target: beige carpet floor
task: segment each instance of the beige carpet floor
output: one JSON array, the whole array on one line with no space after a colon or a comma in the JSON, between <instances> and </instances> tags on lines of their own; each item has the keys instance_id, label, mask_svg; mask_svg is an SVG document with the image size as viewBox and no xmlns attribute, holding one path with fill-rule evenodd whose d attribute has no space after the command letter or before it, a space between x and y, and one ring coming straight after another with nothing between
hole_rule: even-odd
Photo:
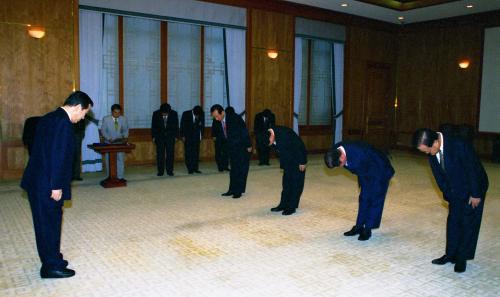
<instances>
[{"instance_id":1,"label":"beige carpet floor","mask_svg":"<svg viewBox=\"0 0 500 297\"><path fill-rule=\"evenodd\" d=\"M103 173L83 174L84 181L73 184L74 199L65 209L61 250L77 273L74 278L59 280L43 280L39 278L39 261L36 251L30 210L26 196L17 186L18 181L0 183L0 296L312 296L500 296L500 165L484 162L490 182L476 258L468 263L467 271L462 274L453 273L453 265L437 266L429 262L444 253L446 206L437 190L424 156L394 151L392 160L396 173L390 185L381 226L368 242L360 242L355 237L347 238L341 234L352 227L356 217L358 192L356 179L344 169L329 170L324 167L321 155L311 156L306 176L306 183L299 210L295 215L287 217L268 211L279 202L282 174L275 159L270 167L251 166L246 194L240 199L222 198L219 194L227 190L228 174L216 172L214 163L202 163L202 175L188 175L182 163L175 164L175 177L157 177L153 166L127 168L126 176L130 183L127 188L104 189L97 185Z\"/></svg>"}]
</instances>

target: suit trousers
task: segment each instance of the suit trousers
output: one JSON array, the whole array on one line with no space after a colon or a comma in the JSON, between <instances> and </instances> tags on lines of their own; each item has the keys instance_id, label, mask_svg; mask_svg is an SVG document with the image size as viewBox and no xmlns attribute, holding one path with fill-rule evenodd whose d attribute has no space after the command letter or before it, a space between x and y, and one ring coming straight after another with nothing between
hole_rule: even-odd
<instances>
[{"instance_id":1,"label":"suit trousers","mask_svg":"<svg viewBox=\"0 0 500 297\"><path fill-rule=\"evenodd\" d=\"M474 259L480 228L484 204L484 197L480 203L474 210L468 203L468 199L451 198L449 202L449 211L447 219L446 248L446 253L449 257L461 260L469 260Z\"/></svg>"},{"instance_id":2,"label":"suit trousers","mask_svg":"<svg viewBox=\"0 0 500 297\"><path fill-rule=\"evenodd\" d=\"M186 139L184 143L185 157L185 162L188 172L191 173L194 171L199 170L199 157L200 141Z\"/></svg>"},{"instance_id":3,"label":"suit trousers","mask_svg":"<svg viewBox=\"0 0 500 297\"><path fill-rule=\"evenodd\" d=\"M256 144L259 161L259 164L269 164L270 148L268 144L259 137L257 137L257 142Z\"/></svg>"},{"instance_id":4,"label":"suit trousers","mask_svg":"<svg viewBox=\"0 0 500 297\"><path fill-rule=\"evenodd\" d=\"M380 226L386 194L387 192L390 180L368 180L365 178L358 178L359 183L361 188L361 192L359 198L359 205L356 226L362 227L363 226L368 229L378 228Z\"/></svg>"},{"instance_id":5,"label":"suit trousers","mask_svg":"<svg viewBox=\"0 0 500 297\"><path fill-rule=\"evenodd\" d=\"M174 137L155 141L156 145L156 153L157 169L159 174L163 174L166 168L166 173L173 173L174 160L175 146L175 138Z\"/></svg>"},{"instance_id":6,"label":"suit trousers","mask_svg":"<svg viewBox=\"0 0 500 297\"><path fill-rule=\"evenodd\" d=\"M246 187L247 179L249 168L250 155L243 147L242 149L230 151L229 155L231 168L230 175L230 180L229 191L236 194L240 194L246 192Z\"/></svg>"},{"instance_id":7,"label":"suit trousers","mask_svg":"<svg viewBox=\"0 0 500 297\"><path fill-rule=\"evenodd\" d=\"M222 141L216 140L215 143L215 158L218 169L220 171L227 169L228 169L229 158L228 155L225 145Z\"/></svg>"},{"instance_id":8,"label":"suit trousers","mask_svg":"<svg viewBox=\"0 0 500 297\"><path fill-rule=\"evenodd\" d=\"M284 169L282 180L282 188L280 204L277 206L288 210L294 210L298 207L300 200L301 195L303 191L305 178L305 171L299 171L299 165L293 167Z\"/></svg>"},{"instance_id":9,"label":"suit trousers","mask_svg":"<svg viewBox=\"0 0 500 297\"><path fill-rule=\"evenodd\" d=\"M50 197L51 193L51 190L35 192L35 191L28 193L29 200L32 213L33 222L38 253L44 269L60 269L66 267L67 263L63 260L63 256L60 252L61 229L63 210L62 212L63 200L55 201Z\"/></svg>"}]
</instances>

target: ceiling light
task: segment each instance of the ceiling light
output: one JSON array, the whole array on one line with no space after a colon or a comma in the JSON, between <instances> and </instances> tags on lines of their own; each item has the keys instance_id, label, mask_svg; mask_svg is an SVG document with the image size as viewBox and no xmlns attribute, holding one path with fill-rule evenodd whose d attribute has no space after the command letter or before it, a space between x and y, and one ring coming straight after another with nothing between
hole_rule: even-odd
<instances>
[{"instance_id":1,"label":"ceiling light","mask_svg":"<svg viewBox=\"0 0 500 297\"><path fill-rule=\"evenodd\" d=\"M399 16L398 19L399 20L401 21L405 19L404 18L403 16Z\"/></svg>"},{"instance_id":2,"label":"ceiling light","mask_svg":"<svg viewBox=\"0 0 500 297\"><path fill-rule=\"evenodd\" d=\"M346 7L349 5L347 3L343 3L339 6Z\"/></svg>"},{"instance_id":3,"label":"ceiling light","mask_svg":"<svg viewBox=\"0 0 500 297\"><path fill-rule=\"evenodd\" d=\"M474 5L470 4L466 5L466 8L470 8L469 9L474 7Z\"/></svg>"}]
</instances>

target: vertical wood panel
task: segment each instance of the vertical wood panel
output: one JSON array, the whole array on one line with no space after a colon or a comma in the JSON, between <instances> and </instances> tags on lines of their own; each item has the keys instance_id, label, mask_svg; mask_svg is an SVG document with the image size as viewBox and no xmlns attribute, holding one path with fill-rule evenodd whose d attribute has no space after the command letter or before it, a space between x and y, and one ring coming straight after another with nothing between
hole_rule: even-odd
<instances>
[{"instance_id":1,"label":"vertical wood panel","mask_svg":"<svg viewBox=\"0 0 500 297\"><path fill-rule=\"evenodd\" d=\"M20 1L3 1L0 10L0 160L0 178L9 178L21 176L27 158L21 140L22 132L25 119L31 116L42 115L61 105L64 100L73 89L74 72L78 71L75 56L74 35L73 18L78 16L72 13L75 7L72 1L43 0L38 1L18 0ZM35 39L28 36L26 24L38 25L45 27L46 35L41 39Z\"/></svg>"},{"instance_id":2,"label":"vertical wood panel","mask_svg":"<svg viewBox=\"0 0 500 297\"><path fill-rule=\"evenodd\" d=\"M277 124L292 127L293 111L293 80L294 20L292 16L284 14L252 9L250 14L250 27L248 32L250 41L250 66L248 79L249 81L249 97L247 97L247 122L249 127L253 127L253 118L255 114L266 108L271 109L276 115L276 120ZM267 49L274 49L278 50L278 59L271 59L267 57Z\"/></svg>"}]
</instances>

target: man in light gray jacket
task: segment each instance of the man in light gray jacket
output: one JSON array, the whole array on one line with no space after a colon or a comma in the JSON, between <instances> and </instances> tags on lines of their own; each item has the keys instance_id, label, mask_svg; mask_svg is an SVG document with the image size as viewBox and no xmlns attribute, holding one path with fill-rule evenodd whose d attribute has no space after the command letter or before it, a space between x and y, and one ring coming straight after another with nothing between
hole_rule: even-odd
<instances>
[{"instance_id":1,"label":"man in light gray jacket","mask_svg":"<svg viewBox=\"0 0 500 297\"><path fill-rule=\"evenodd\" d=\"M111 108L111 115L105 116L102 121L101 133L106 143L126 143L128 139L129 129L127 121L125 117L121 115L122 109L119 104L114 104ZM117 153L117 176L119 180L124 180L124 165L125 153ZM109 156L106 156L106 165L107 175L109 175Z\"/></svg>"}]
</instances>

